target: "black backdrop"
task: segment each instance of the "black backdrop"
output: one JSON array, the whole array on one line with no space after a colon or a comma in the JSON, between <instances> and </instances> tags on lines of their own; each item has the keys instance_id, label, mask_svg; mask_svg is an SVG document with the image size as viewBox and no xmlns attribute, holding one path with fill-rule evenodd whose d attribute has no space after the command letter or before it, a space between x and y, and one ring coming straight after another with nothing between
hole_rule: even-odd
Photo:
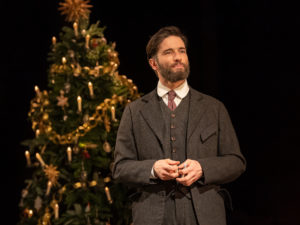
<instances>
[{"instance_id":1,"label":"black backdrop","mask_svg":"<svg viewBox=\"0 0 300 225\"><path fill-rule=\"evenodd\" d=\"M147 2L133 3L103 2L94 0L91 17L92 24L98 20L106 27L105 35L107 40L116 42L120 60L119 72L131 78L143 94L151 91L157 84L156 78L146 61L145 46L150 36L161 27L167 25L178 25L188 37L190 42L188 51L191 67L189 84L196 89L223 101L229 112L240 142L241 149L248 162L247 171L236 181L225 186L231 191L235 210L231 217L232 224L248 225L259 224L269 225L274 224L290 225L299 224L298 208L300 183L298 174L299 128L299 101L300 93L296 79L299 74L298 57L299 26L300 20L295 6L279 4L265 0L248 2L237 0L222 1L212 0L200 0L197 5L186 2ZM2 203L8 212L10 224L16 223L19 212L17 207L25 178L30 176L30 172L25 167L24 148L19 144L22 140L33 137L30 123L26 121L31 99L34 95L34 85L38 85L42 89L46 89L48 64L46 60L52 36L57 36L62 26L66 24L57 10L59 0L33 1L11 2L8 9L4 3L1 36L5 38L2 44L6 59L1 61L1 96L2 152L2 186L8 189L1 194L9 195L9 200Z\"/></svg>"}]
</instances>

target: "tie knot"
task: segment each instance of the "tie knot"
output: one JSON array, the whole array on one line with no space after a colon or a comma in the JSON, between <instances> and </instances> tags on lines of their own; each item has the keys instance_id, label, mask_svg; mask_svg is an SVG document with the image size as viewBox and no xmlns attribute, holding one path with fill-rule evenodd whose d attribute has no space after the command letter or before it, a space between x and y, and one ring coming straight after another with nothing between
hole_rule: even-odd
<instances>
[{"instance_id":1,"label":"tie knot","mask_svg":"<svg viewBox=\"0 0 300 225\"><path fill-rule=\"evenodd\" d=\"M168 97L170 101L173 101L176 96L176 94L174 90L172 90L168 92Z\"/></svg>"}]
</instances>

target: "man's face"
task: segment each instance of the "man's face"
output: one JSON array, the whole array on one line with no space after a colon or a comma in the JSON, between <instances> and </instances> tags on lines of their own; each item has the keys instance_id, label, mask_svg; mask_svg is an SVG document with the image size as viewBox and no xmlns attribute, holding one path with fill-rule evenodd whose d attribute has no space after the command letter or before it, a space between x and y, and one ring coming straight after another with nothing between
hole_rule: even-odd
<instances>
[{"instance_id":1,"label":"man's face","mask_svg":"<svg viewBox=\"0 0 300 225\"><path fill-rule=\"evenodd\" d=\"M158 77L162 76L165 80L173 83L182 80L186 79L188 76L190 71L188 58L186 50L185 45L181 38L176 36L169 36L160 44L159 49L155 57L156 67L152 68L157 71Z\"/></svg>"}]
</instances>

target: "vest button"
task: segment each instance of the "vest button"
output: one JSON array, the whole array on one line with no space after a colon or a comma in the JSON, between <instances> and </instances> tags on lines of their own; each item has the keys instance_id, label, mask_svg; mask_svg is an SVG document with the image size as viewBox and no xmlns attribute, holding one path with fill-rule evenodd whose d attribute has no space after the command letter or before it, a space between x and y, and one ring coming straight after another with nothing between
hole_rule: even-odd
<instances>
[{"instance_id":1,"label":"vest button","mask_svg":"<svg viewBox=\"0 0 300 225\"><path fill-rule=\"evenodd\" d=\"M172 153L176 153L176 149L174 147L172 150Z\"/></svg>"},{"instance_id":2,"label":"vest button","mask_svg":"<svg viewBox=\"0 0 300 225\"><path fill-rule=\"evenodd\" d=\"M175 114L173 112L171 115L172 118L175 118Z\"/></svg>"},{"instance_id":3,"label":"vest button","mask_svg":"<svg viewBox=\"0 0 300 225\"><path fill-rule=\"evenodd\" d=\"M177 140L176 139L176 138L172 136L171 139L173 141Z\"/></svg>"},{"instance_id":4,"label":"vest button","mask_svg":"<svg viewBox=\"0 0 300 225\"><path fill-rule=\"evenodd\" d=\"M175 125L173 124L171 124L171 128L174 129L175 127Z\"/></svg>"}]
</instances>

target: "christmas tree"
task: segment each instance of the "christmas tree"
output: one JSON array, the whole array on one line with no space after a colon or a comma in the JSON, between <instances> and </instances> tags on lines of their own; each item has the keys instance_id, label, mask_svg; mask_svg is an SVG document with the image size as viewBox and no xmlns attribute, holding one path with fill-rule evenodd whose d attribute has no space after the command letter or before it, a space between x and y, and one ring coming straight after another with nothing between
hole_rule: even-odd
<instances>
[{"instance_id":1,"label":"christmas tree","mask_svg":"<svg viewBox=\"0 0 300 225\"><path fill-rule=\"evenodd\" d=\"M59 38L53 37L49 53L48 90L41 91L36 85L34 88L36 95L31 101L29 116L36 137L30 140L25 140L22 144L28 147L25 153L27 165L32 171L31 179L26 180L20 203L21 217L19 224L49 225L54 224L131 224L130 206L127 197L126 188L112 180L111 171L116 133L124 107L131 101L140 97L137 88L125 75L118 75L119 61L115 43L108 43L103 34L104 28L99 26L99 22L90 25L89 16L91 6L87 0L66 0L60 3L61 14L65 15L69 25L62 28Z\"/></svg>"}]
</instances>

